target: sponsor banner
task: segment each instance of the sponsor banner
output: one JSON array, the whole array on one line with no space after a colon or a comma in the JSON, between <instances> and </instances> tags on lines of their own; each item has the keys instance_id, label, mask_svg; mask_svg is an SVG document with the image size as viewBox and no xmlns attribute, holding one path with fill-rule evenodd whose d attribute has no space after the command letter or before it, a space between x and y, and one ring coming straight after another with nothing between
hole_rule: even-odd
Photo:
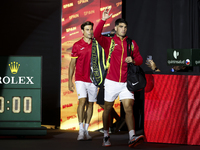
<instances>
[{"instance_id":1,"label":"sponsor banner","mask_svg":"<svg viewBox=\"0 0 200 150\"><path fill-rule=\"evenodd\" d=\"M0 88L41 88L41 57L16 57L12 56L8 57L4 56L1 56L0 61L0 71L1 69L0 76Z\"/></svg>"},{"instance_id":2,"label":"sponsor banner","mask_svg":"<svg viewBox=\"0 0 200 150\"><path fill-rule=\"evenodd\" d=\"M167 64L173 66L171 65L176 66L199 66L200 64L200 49L168 49L167 52Z\"/></svg>"},{"instance_id":3,"label":"sponsor banner","mask_svg":"<svg viewBox=\"0 0 200 150\"><path fill-rule=\"evenodd\" d=\"M174 64L179 65L185 65L186 63L186 61L184 60L169 60L167 61L169 65L176 65Z\"/></svg>"}]
</instances>

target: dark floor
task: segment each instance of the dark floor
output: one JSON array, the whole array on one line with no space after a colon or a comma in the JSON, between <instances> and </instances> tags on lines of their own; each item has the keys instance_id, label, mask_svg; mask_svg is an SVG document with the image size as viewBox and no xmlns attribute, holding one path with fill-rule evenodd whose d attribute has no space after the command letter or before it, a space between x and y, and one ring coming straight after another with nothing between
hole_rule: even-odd
<instances>
[{"instance_id":1,"label":"dark floor","mask_svg":"<svg viewBox=\"0 0 200 150\"><path fill-rule=\"evenodd\" d=\"M96 150L104 149L117 150L128 150L132 149L128 147L128 133L124 131L120 132L116 134L111 134L111 142L112 146L110 147L103 147L101 146L102 142L102 138L103 134L99 132L95 131L96 132L90 132L90 134L93 138L93 140L91 141L78 141L76 140L78 133L77 131L74 131L54 129L51 130L49 129L46 136L28 136L24 137L8 136L0 136L0 150L72 150L70 149L89 150L91 149ZM172 144L144 143L140 145L139 145L133 149L144 150L157 150L161 149L168 150L200 150L200 146L178 145Z\"/></svg>"}]
</instances>

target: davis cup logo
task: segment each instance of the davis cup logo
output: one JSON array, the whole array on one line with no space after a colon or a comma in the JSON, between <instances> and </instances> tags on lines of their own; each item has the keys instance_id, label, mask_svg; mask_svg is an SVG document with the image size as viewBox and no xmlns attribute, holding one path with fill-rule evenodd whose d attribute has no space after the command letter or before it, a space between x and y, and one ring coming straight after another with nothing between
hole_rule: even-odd
<instances>
[{"instance_id":1,"label":"davis cup logo","mask_svg":"<svg viewBox=\"0 0 200 150\"><path fill-rule=\"evenodd\" d=\"M190 60L188 59L186 59L186 65L189 65L190 64Z\"/></svg>"}]
</instances>

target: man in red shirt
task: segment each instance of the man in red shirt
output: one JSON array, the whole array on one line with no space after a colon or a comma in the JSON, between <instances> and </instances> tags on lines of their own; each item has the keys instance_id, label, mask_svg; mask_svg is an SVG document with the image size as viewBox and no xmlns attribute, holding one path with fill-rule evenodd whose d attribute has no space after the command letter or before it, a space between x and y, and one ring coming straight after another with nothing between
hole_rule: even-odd
<instances>
[{"instance_id":1,"label":"man in red shirt","mask_svg":"<svg viewBox=\"0 0 200 150\"><path fill-rule=\"evenodd\" d=\"M113 14L109 15L110 9L106 8L102 15L102 18L96 28L94 34L95 39L99 42L98 43L104 48L107 58L112 39L115 43L115 46L110 58L110 65L108 69L106 78L104 83L105 87L104 105L103 120L104 131L103 146L111 146L109 133L108 132L108 117L109 113L113 106L115 99L119 96L121 102L122 102L126 115L125 117L129 132L129 147L133 147L137 145L142 141L143 141L144 135L136 136L135 133L135 122L133 114L134 94L129 91L126 86L127 74L127 67L128 67L127 63L132 63L135 65L140 65L144 62L139 52L139 47L133 39L132 44L134 48L132 56L127 57L127 43L126 39L129 38L126 36L127 28L127 22L123 19L117 19L115 22L115 29L116 33L113 38L102 36L101 33L104 25L107 19L109 19Z\"/></svg>"},{"instance_id":2,"label":"man in red shirt","mask_svg":"<svg viewBox=\"0 0 200 150\"><path fill-rule=\"evenodd\" d=\"M69 79L68 86L69 90L73 92L75 88L73 83L72 82L72 78L76 67L75 77L75 81L77 94L78 95L79 103L77 110L79 125L79 134L77 140L82 140L86 139L87 140L91 140L91 136L88 133L88 129L89 125L93 112L93 105L95 101L96 103L97 97L97 87L91 82L90 75L90 66L92 46L93 28L93 23L88 21L81 25L81 29L83 34L83 38L76 42L73 46L71 56L71 60L69 66L69 75L68 73ZM84 117L85 118L86 118L85 122L85 126L83 126ZM85 108L87 102L87 104L86 115L85 112ZM84 116L85 113L86 116Z\"/></svg>"}]
</instances>

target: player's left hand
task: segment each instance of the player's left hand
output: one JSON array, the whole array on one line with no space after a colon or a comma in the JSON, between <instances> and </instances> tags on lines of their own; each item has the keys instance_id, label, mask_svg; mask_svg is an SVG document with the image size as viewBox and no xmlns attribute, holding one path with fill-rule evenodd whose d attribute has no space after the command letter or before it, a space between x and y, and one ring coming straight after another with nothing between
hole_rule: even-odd
<instances>
[{"instance_id":1,"label":"player's left hand","mask_svg":"<svg viewBox=\"0 0 200 150\"><path fill-rule=\"evenodd\" d=\"M126 57L125 62L128 63L133 63L133 60L131 56L127 56L129 57Z\"/></svg>"}]
</instances>

